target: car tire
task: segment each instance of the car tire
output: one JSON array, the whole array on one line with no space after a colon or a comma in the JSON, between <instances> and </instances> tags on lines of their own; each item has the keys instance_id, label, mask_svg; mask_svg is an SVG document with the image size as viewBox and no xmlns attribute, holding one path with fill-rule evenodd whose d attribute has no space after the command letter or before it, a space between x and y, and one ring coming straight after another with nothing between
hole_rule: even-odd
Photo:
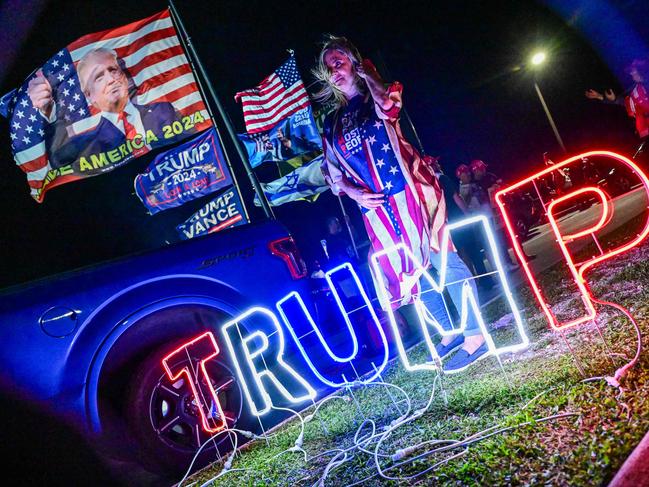
<instances>
[{"instance_id":1,"label":"car tire","mask_svg":"<svg viewBox=\"0 0 649 487\"><path fill-rule=\"evenodd\" d=\"M130 432L138 444L139 463L146 469L159 475L173 476L183 475L188 469L193 460L193 470L219 458L233 448L232 434L222 433L205 446L194 462L195 455L200 446L210 438L209 434L202 430L200 414L193 397L190 386L184 377L176 381L171 381L167 376L162 365L162 359L183 342L161 347L141 363L129 385L125 411ZM225 416L228 427L233 427L238 421L241 415L243 400L243 395L235 374L228 365L216 358L205 363Z\"/></svg>"}]
</instances>

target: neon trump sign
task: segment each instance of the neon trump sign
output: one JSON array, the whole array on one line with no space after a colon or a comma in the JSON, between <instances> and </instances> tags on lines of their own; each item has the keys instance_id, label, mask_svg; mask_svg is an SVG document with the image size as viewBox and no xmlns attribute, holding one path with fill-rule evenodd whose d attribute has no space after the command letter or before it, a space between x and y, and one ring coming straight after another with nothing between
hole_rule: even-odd
<instances>
[{"instance_id":1,"label":"neon trump sign","mask_svg":"<svg viewBox=\"0 0 649 487\"><path fill-rule=\"evenodd\" d=\"M316 399L317 384L309 381L307 374L328 387L342 387L376 381L388 363L389 351L388 337L354 268L348 262L331 270L325 274L342 321L343 341L334 342L313 318L299 293L291 292L277 301L275 310L255 306L222 325L220 333L234 367L250 412L258 418L284 403L299 404ZM407 371L430 370L445 373L432 340L432 332L445 336L460 334L465 330L470 315L476 320L486 340L489 354L495 356L524 349L529 345L522 318L513 296L489 219L479 215L446 226L442 239L442 263L437 280L417 260L406 245L400 244L376 253L370 257L374 280L380 273L380 259L402 259L411 271L403 277L405 286L425 281L431 289L425 292L442 294L450 285L462 286L458 323L453 323L449 312L450 329L444 328L427 304L423 293L413 298L419 329L431 358L415 364L406 349L405 342L383 285L375 282L382 308L386 311L389 329L400 360ZM636 175L649 197L649 179L631 160L612 152L592 151L569 159L497 192L496 201L528 280L552 327L558 330L595 319L596 312L584 274L586 270L639 244L649 234L649 220L632 240L609 251L599 250L601 254L577 263L569 247L570 243L586 238L596 238L595 233L607 225L613 217L611 200L604 190L594 186L578 188L544 204L549 225L584 303L585 311L581 316L565 321L558 320L534 276L517 237L507 207L507 198L521 188L587 157L608 158L623 165ZM474 290L467 281L447 283L448 242L455 230L471 227L484 233L495 271L504 292L504 299L513 317L517 342L498 345L484 322ZM220 352L214 335L209 332L187 343L165 358L163 366L172 380L184 374L188 377L201 414L204 429L210 433L225 428L219 400L210 385L204 364ZM563 230L557 216L561 208L581 198L594 198L599 215L594 223L574 231ZM174 368L169 365L181 353L195 353L194 367ZM351 303L339 285L344 279L355 291L356 301ZM375 348L378 363L362 359L361 350ZM358 319L358 313L365 313L365 319ZM297 352L287 355L289 346ZM207 406L205 400L216 407Z\"/></svg>"},{"instance_id":2,"label":"neon trump sign","mask_svg":"<svg viewBox=\"0 0 649 487\"><path fill-rule=\"evenodd\" d=\"M212 385L212 381L204 364L219 354L219 348L212 333L207 332L184 344L163 358L162 364L168 377L173 381L179 380L184 376L190 385L194 397L198 406L204 430L209 433L215 433L226 427L225 417L216 393ZM214 414L211 409L215 408Z\"/></svg>"},{"instance_id":3,"label":"neon trump sign","mask_svg":"<svg viewBox=\"0 0 649 487\"><path fill-rule=\"evenodd\" d=\"M276 307L309 368L322 383L331 387L343 387L349 384L347 377L363 377L359 382L366 383L375 380L388 363L389 353L387 338L378 318L356 272L349 263L345 263L325 273L325 277L333 295L338 308L342 316L352 344L352 350L345 356L339 356L335 351L331 349L319 326L314 322L299 293L292 292L277 302ZM361 297L364 309L369 311L371 318L371 326L381 339L382 360L378 368L374 367L366 371L361 369L360 373L354 366L352 362L359 352L358 332L355 330L350 316L353 312L346 308L341 295L341 291L334 281L333 275L348 273ZM291 301L296 303L318 339L318 343L333 362L346 365L337 378L330 378L325 376L313 362L307 349L288 316L286 309Z\"/></svg>"},{"instance_id":4,"label":"neon trump sign","mask_svg":"<svg viewBox=\"0 0 649 487\"><path fill-rule=\"evenodd\" d=\"M269 309L262 307L254 307L225 324L221 330L231 356L246 399L253 415L258 416L265 415L275 404L272 397L268 391L268 386L272 385L289 403L300 403L316 397L316 391L301 375L298 371L284 360L285 341L283 332L275 314ZM266 318L265 322L270 325L270 332L259 327L253 331L242 331L238 324L251 317L260 318ZM237 353L235 334L240 338L240 349L243 353ZM250 344L256 341L256 347ZM271 342L276 346L270 347Z\"/></svg>"},{"instance_id":5,"label":"neon trump sign","mask_svg":"<svg viewBox=\"0 0 649 487\"><path fill-rule=\"evenodd\" d=\"M300 404L317 398L316 388L299 370L303 364L319 382L330 387L341 387L363 384L376 380L387 365L389 356L388 339L357 273L348 262L327 272L325 276L334 297L348 339L334 347L318 324L313 319L299 293L291 292L276 302L277 313L265 307L253 307L222 325L220 332L235 370L250 412L259 418L281 403ZM477 299L468 283L446 283L447 250L443 254L439 282L421 265L406 246L400 245L386 249L372 256L371 261L376 270L380 258L385 255L409 260L412 271L408 277L414 281L424 279L431 284L432 291L441 294L448 285L462 285L462 300L459 326L447 331L443 328L422 299L414 299L419 325L432 360L416 365L411 363L393 313L385 295L381 295L381 301L387 311L391 330L402 362L407 370L443 370L431 337L430 327L445 336L462 333L470 313L476 318L488 344L490 354L496 355L525 348L529 342L524 330L520 313L513 298L488 219L483 216L476 216L446 227L442 242L445 250L454 230L469 226L479 227L486 234L490 252L494 255L496 271L505 292L506 300L515 319L520 342L510 345L497 347L481 315ZM378 365L373 361L361 360L360 350L373 347L369 336L378 336ZM185 350L208 335L214 346L201 363L216 356L218 349L213 333L209 332L176 350L173 355ZM339 284L344 280L352 283L357 299L355 308L351 309ZM298 356L285 357L287 346L284 328L288 331L292 344L299 350ZM200 407L204 426L209 423L209 407ZM364 311L368 319L359 323L354 314ZM207 394L194 390L194 395L200 403ZM213 432L226 427L224 422L207 431ZM308 336L317 338L309 345L304 341ZM182 373L190 374L195 368L183 368ZM211 395L209 400L219 402L215 395ZM300 334L297 330L307 328L308 332ZM171 379L170 368L164 366ZM277 314L281 317L284 327L281 326ZM319 364L312 358L320 356Z\"/></svg>"}]
</instances>

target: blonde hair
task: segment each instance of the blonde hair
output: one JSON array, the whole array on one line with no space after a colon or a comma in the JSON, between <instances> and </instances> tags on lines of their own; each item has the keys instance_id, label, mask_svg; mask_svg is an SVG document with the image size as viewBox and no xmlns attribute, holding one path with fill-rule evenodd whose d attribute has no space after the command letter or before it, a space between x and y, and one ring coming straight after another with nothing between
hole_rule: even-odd
<instances>
[{"instance_id":1,"label":"blonde hair","mask_svg":"<svg viewBox=\"0 0 649 487\"><path fill-rule=\"evenodd\" d=\"M346 37L337 37L330 34L324 37L326 37L322 45L317 64L311 71L312 75L323 86L313 96L316 101L324 105L331 104L337 108L347 104L347 100L344 94L336 85L331 82L331 74L325 62L325 56L327 52L334 50L339 52L349 58L352 64L355 76L355 82L360 93L364 93L366 90L365 84L355 71L355 65L360 64L362 59L358 50Z\"/></svg>"}]
</instances>

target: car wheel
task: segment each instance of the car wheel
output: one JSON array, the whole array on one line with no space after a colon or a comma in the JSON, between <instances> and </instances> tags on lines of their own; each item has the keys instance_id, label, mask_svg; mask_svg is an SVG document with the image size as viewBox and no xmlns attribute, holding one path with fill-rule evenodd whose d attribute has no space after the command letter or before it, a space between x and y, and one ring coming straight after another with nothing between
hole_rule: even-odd
<instances>
[{"instance_id":1,"label":"car wheel","mask_svg":"<svg viewBox=\"0 0 649 487\"><path fill-rule=\"evenodd\" d=\"M162 359L175 347L164 347L151 355L141 364L130 385L127 400L126 414L130 430L139 444L140 462L144 467L158 474L176 475L184 473L189 467L197 451L212 436L203 430L199 408L193 396L191 387L184 375L176 381L169 380L162 366ZM228 427L232 427L236 424L241 414L243 401L242 392L233 371L223 362L214 359L206 362L206 369L212 381L212 385L217 394ZM233 439L230 434L222 433L205 446L193 466L198 467L216 459L233 448Z\"/></svg>"}]
</instances>

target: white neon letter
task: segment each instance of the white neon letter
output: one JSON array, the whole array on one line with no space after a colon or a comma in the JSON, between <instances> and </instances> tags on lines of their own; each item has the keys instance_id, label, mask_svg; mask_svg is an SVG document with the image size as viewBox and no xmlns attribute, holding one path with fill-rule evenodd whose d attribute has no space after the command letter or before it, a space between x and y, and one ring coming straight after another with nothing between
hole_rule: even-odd
<instances>
[{"instance_id":1,"label":"white neon letter","mask_svg":"<svg viewBox=\"0 0 649 487\"><path fill-rule=\"evenodd\" d=\"M275 314L266 308L260 307L254 307L224 324L221 329L239 378L243 391L252 413L256 416L265 415L275 404L272 397L268 392L262 380L274 385L277 391L287 400L293 403L299 403L316 397L316 392L311 386L299 373L283 360L285 342L283 332ZM273 330L267 333L259 329L249 332L244 329L243 335L239 323L254 314L263 316L272 324ZM239 336L239 347L242 351L249 374L245 373L235 348L233 336ZM256 387L254 392L261 397L261 407L255 402L246 375L251 375ZM261 343L252 351L250 343L254 340ZM290 380L292 390L300 390L295 394L285 386ZM281 381L277 376L280 371L283 376Z\"/></svg>"},{"instance_id":2,"label":"white neon letter","mask_svg":"<svg viewBox=\"0 0 649 487\"><path fill-rule=\"evenodd\" d=\"M468 286L463 291L463 295L461 315L461 322L466 320L465 316L466 300L465 294L467 291L470 295L472 308L474 309L477 320L482 330L491 353L498 355L508 352L515 352L529 347L529 339L523 324L522 317L512 293L508 280L506 271L501 260L501 249L498 247L489 218L483 215L477 215L448 225L444 234L443 245L445 245L449 235L453 230L467 226L477 224L481 225L487 239L489 250L493 257L493 261L504 295L514 319L517 331L521 339L520 343L496 347L490 333L486 330L481 312L477 300Z\"/></svg>"},{"instance_id":3,"label":"white neon letter","mask_svg":"<svg viewBox=\"0 0 649 487\"><path fill-rule=\"evenodd\" d=\"M407 371L428 370L438 370L439 358L425 324L420 319L420 324L425 340L430 352L434 358L434 362L427 362L423 364L412 364L407 355L401 334L396 321L384 284L380 282L381 270L379 258L383 256L388 256L393 253L403 253L414 265L415 271L409 275L403 275L401 279L407 279L412 281L409 285L401 286L407 288L412 288L423 274L428 274L426 278L436 292L441 292L444 288L440 288L433 278L425 270L415 258L411 250L404 243L400 243L394 246L384 249L373 254L370 259L373 270L373 279L375 279L375 287L378 292L380 301L388 316L389 322L394 335L397 348L400 358Z\"/></svg>"},{"instance_id":4,"label":"white neon letter","mask_svg":"<svg viewBox=\"0 0 649 487\"><path fill-rule=\"evenodd\" d=\"M383 359L378 368L374 368L374 372L360 382L364 383L371 382L377 378L388 362L389 354L387 339L368 297L360 282L359 278L352 266L347 262L325 273L325 276L346 325L351 341L351 350L349 354L341 356L331 349L317 324L313 320L300 295L293 291L277 302L276 306L286 326L308 365L315 375L324 383L332 387L340 387L350 384L346 377L362 376L366 373L362 370L357 370L353 367L353 360L358 354L359 347L357 335L350 319L350 314L356 310L349 311L345 308L337 287L333 282L332 275L348 272L351 276L355 284L355 288L359 293L367 310L370 314L372 319L372 325L380 337L383 350ZM316 334L319 342L332 360L338 363L350 363L352 366L347 374L341 374L342 381L338 381L327 378L321 373L311 359L302 343L304 337L312 332ZM310 331L300 337L286 314L286 303L290 301L295 301L300 306L302 313L310 325Z\"/></svg>"},{"instance_id":5,"label":"white neon letter","mask_svg":"<svg viewBox=\"0 0 649 487\"><path fill-rule=\"evenodd\" d=\"M443 336L457 335L465 330L470 311L474 314L487 343L489 353L498 355L507 352L513 352L526 348L529 344L529 340L524 329L521 316L510 289L491 227L487 218L483 215L477 215L446 226L443 235L441 245L441 266L439 270L439 282L434 279L427 270L423 268L410 249L402 243L375 253L371 258L375 278L380 275L379 257L393 253L401 253L414 264L414 272L406 278L412 281L411 286L422 277L428 282L435 292L442 293L446 284L448 246L451 230L475 224L481 224L486 234L490 250L494 257L494 264L521 339L520 343L497 347L485 325L477 299L467 281L463 282L459 327L446 331L430 312L419 297L415 297L414 303L420 326L434 363L411 364L407 355L383 283L377 283L376 287L379 291L380 298L388 314L389 320L395 336L398 351L405 368L410 371L419 370L436 370L439 359L427 327L433 326L438 333Z\"/></svg>"}]
</instances>

